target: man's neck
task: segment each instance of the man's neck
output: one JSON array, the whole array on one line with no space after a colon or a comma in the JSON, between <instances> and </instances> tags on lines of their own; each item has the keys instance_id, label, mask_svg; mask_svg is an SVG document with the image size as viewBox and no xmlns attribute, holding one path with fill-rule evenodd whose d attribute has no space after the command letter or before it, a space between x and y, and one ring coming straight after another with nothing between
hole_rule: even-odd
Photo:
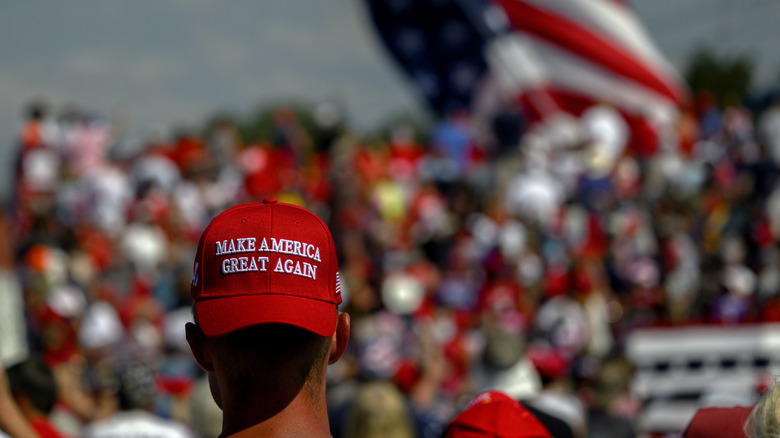
<instances>
[{"instance_id":1,"label":"man's neck","mask_svg":"<svg viewBox=\"0 0 780 438\"><path fill-rule=\"evenodd\" d=\"M240 438L263 437L271 438L276 437L304 436L315 438L331 438L324 396L313 400L302 390L288 405L268 412L268 400L264 400L254 403L250 401L238 406L225 406L223 413L223 430L220 437Z\"/></svg>"}]
</instances>

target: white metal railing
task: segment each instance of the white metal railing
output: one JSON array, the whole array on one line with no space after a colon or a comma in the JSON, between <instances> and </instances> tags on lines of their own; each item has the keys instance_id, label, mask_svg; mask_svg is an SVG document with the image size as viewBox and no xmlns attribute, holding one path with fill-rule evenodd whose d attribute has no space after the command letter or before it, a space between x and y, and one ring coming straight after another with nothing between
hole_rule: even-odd
<instances>
[{"instance_id":1,"label":"white metal railing","mask_svg":"<svg viewBox=\"0 0 780 438\"><path fill-rule=\"evenodd\" d=\"M680 431L686 426L698 408L706 406L750 405L758 398L756 390L765 380L780 376L780 323L732 326L700 326L640 329L631 333L627 339L625 355L637 367L631 383L632 392L646 404L637 426L644 432L657 431Z\"/></svg>"}]
</instances>

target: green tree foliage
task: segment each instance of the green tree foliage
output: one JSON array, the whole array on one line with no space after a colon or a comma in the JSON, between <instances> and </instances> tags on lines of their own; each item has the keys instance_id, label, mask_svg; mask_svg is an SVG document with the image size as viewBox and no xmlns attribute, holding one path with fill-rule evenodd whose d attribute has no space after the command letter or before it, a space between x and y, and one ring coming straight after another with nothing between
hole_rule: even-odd
<instances>
[{"instance_id":1,"label":"green tree foliage","mask_svg":"<svg viewBox=\"0 0 780 438\"><path fill-rule=\"evenodd\" d=\"M704 91L710 91L721 106L728 95L736 95L743 100L747 95L751 86L754 66L753 61L745 56L730 57L726 56L718 56L711 48L700 48L693 54L685 75L686 79L694 94Z\"/></svg>"},{"instance_id":2,"label":"green tree foliage","mask_svg":"<svg viewBox=\"0 0 780 438\"><path fill-rule=\"evenodd\" d=\"M278 139L276 129L280 110L287 111L293 113L297 123L311 138L316 148L344 129L352 129L345 118L344 108L338 107L339 115L338 126L325 127L317 122L317 105L305 102L291 101L283 101L265 102L249 115L245 116L237 116L215 115L212 119L217 120L224 118L235 121L239 134L245 144L264 142L278 145ZM368 140L388 138L392 129L400 124L411 127L416 141L423 142L429 128L430 120L418 114L398 113L387 117L375 127L360 133L362 137Z\"/></svg>"},{"instance_id":3,"label":"green tree foliage","mask_svg":"<svg viewBox=\"0 0 780 438\"><path fill-rule=\"evenodd\" d=\"M314 132L314 124L311 105L306 103L294 102L271 102L261 106L251 115L244 120L240 121L238 125L240 134L246 143L261 142L268 142L273 143L276 141L274 129L274 118L280 109L284 108L295 114L297 120L307 132Z\"/></svg>"}]
</instances>

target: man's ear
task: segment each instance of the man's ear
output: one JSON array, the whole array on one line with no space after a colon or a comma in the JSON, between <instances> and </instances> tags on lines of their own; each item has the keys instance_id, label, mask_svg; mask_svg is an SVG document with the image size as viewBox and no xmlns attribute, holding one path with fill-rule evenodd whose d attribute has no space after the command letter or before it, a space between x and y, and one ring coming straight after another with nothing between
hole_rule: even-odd
<instances>
[{"instance_id":1,"label":"man's ear","mask_svg":"<svg viewBox=\"0 0 780 438\"><path fill-rule=\"evenodd\" d=\"M195 359L199 366L208 372L214 372L214 365L211 356L211 352L208 347L206 336L198 325L188 322L185 327L186 333L186 338Z\"/></svg>"},{"instance_id":2,"label":"man's ear","mask_svg":"<svg viewBox=\"0 0 780 438\"><path fill-rule=\"evenodd\" d=\"M333 364L339 359L344 352L347 346L350 334L350 319L349 315L345 313L342 313L338 315L336 330L331 339L331 346L328 364Z\"/></svg>"}]
</instances>

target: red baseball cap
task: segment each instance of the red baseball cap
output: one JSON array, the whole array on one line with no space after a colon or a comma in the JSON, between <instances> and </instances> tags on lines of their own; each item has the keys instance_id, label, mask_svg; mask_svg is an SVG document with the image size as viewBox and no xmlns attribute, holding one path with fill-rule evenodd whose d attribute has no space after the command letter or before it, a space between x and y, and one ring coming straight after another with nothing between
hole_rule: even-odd
<instances>
[{"instance_id":1,"label":"red baseball cap","mask_svg":"<svg viewBox=\"0 0 780 438\"><path fill-rule=\"evenodd\" d=\"M747 436L743 430L743 426L752 412L753 406L744 406L722 407L711 406L700 408L693 416L682 435L683 438L744 438Z\"/></svg>"},{"instance_id":2,"label":"red baseball cap","mask_svg":"<svg viewBox=\"0 0 780 438\"><path fill-rule=\"evenodd\" d=\"M227 209L212 220L201 235L194 263L191 290L199 325L207 336L220 336L248 326L267 323L280 323L296 326L326 337L334 333L337 321L337 306L342 302L335 246L329 230L323 221L305 208L288 204L278 203L272 197L261 202L241 204Z\"/></svg>"},{"instance_id":3,"label":"red baseball cap","mask_svg":"<svg viewBox=\"0 0 780 438\"><path fill-rule=\"evenodd\" d=\"M487 391L477 395L462 412L455 417L449 424L445 433L445 438L551 438L551 434L534 415L529 412L517 401L499 391Z\"/></svg>"}]
</instances>

